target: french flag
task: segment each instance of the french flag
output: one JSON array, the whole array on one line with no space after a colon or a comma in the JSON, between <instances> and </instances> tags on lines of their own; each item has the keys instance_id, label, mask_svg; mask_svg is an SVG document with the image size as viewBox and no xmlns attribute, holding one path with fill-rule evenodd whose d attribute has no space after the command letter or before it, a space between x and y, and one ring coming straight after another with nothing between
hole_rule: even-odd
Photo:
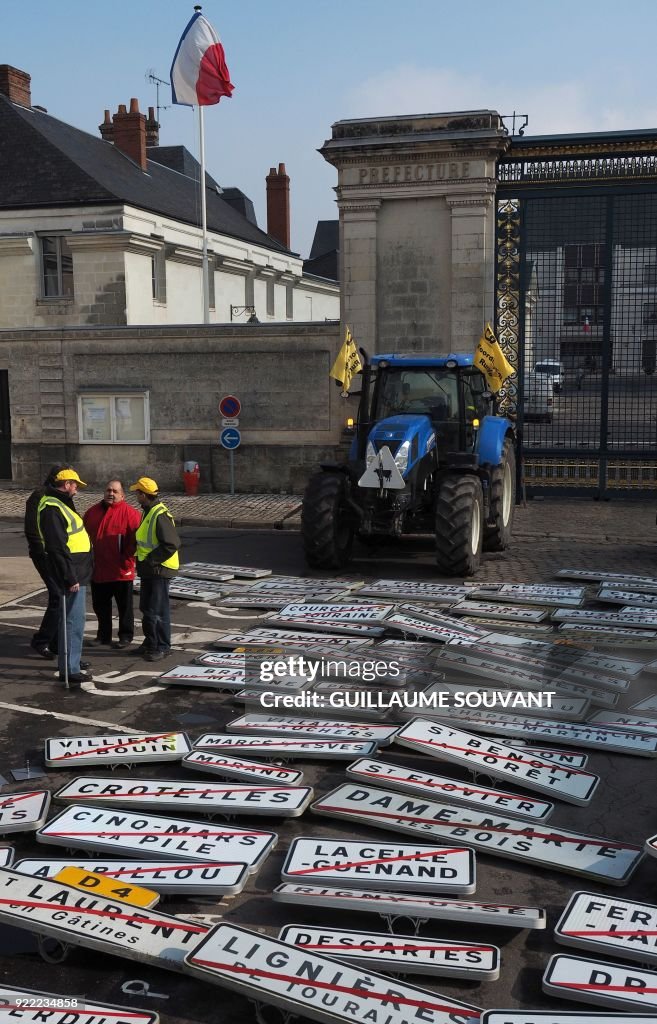
<instances>
[{"instance_id":1,"label":"french flag","mask_svg":"<svg viewBox=\"0 0 657 1024\"><path fill-rule=\"evenodd\" d=\"M225 61L224 49L216 32L198 10L190 20L181 37L175 54L170 73L173 104L204 106L218 103L222 96L230 97L234 88L230 81L230 74Z\"/></svg>"}]
</instances>

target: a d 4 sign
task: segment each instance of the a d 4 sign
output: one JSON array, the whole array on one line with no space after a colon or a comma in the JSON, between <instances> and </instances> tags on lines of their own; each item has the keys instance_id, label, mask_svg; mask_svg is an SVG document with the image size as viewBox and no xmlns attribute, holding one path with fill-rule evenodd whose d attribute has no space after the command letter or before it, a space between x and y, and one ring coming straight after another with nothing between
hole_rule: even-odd
<instances>
[{"instance_id":1,"label":"a d 4 sign","mask_svg":"<svg viewBox=\"0 0 657 1024\"><path fill-rule=\"evenodd\" d=\"M53 878L62 870L72 865L78 868L103 874L112 880L133 885L142 884L162 894L203 895L219 896L240 893L248 881L248 869L246 864L237 862L198 863L183 861L176 862L146 859L140 861L122 860L89 860L69 856L65 859L40 860L27 858L16 863L14 870L19 873L45 879Z\"/></svg>"},{"instance_id":2,"label":"a d 4 sign","mask_svg":"<svg viewBox=\"0 0 657 1024\"><path fill-rule=\"evenodd\" d=\"M0 797L0 835L28 831L36 831L45 822L50 804L50 793L46 791L34 791L23 793L17 793Z\"/></svg>"},{"instance_id":3,"label":"a d 4 sign","mask_svg":"<svg viewBox=\"0 0 657 1024\"><path fill-rule=\"evenodd\" d=\"M453 1000L439 993L418 988L360 968L341 963L330 957L306 951L253 931L227 924L220 924L186 957L185 964L190 972L201 978L297 1015L328 1024L340 1024L344 1022L385 1020L385 1024L407 1024L410 1013L417 1018L417 1008L421 1007L424 1020L430 1024L478 1024L481 1010L474 1006Z\"/></svg>"},{"instance_id":4,"label":"a d 4 sign","mask_svg":"<svg viewBox=\"0 0 657 1024\"><path fill-rule=\"evenodd\" d=\"M543 977L543 992L556 997L613 1007L657 1010L657 972L631 968L626 965L561 954L551 957Z\"/></svg>"},{"instance_id":5,"label":"a d 4 sign","mask_svg":"<svg viewBox=\"0 0 657 1024\"><path fill-rule=\"evenodd\" d=\"M127 1007L122 1007L90 1001L86 998L14 987L0 987L0 1024L15 1024L17 1019L27 1024L41 1024L46 1019L52 1024L75 1024L84 1020L103 1022L107 1024L159 1024L159 1014Z\"/></svg>"},{"instance_id":6,"label":"a d 4 sign","mask_svg":"<svg viewBox=\"0 0 657 1024\"><path fill-rule=\"evenodd\" d=\"M290 943L304 950L323 952L336 959L353 960L367 967L386 967L404 974L428 974L467 978L471 980L496 980L499 976L499 948L490 945L442 939L413 939L408 936L373 932L327 929L291 924L280 930L278 938L283 942Z\"/></svg>"},{"instance_id":7,"label":"a d 4 sign","mask_svg":"<svg viewBox=\"0 0 657 1024\"><path fill-rule=\"evenodd\" d=\"M561 944L593 951L597 954L611 955L640 962L657 962L657 905L630 901L587 892L575 892L572 896L556 926L554 934L555 941Z\"/></svg>"},{"instance_id":8,"label":"a d 4 sign","mask_svg":"<svg viewBox=\"0 0 657 1024\"><path fill-rule=\"evenodd\" d=\"M460 893L470 893L475 891L475 864L473 852L462 848L450 848L422 845L400 844L393 842L383 845L373 842L301 837L293 840L281 873L281 878L287 882L313 881L317 880L328 885L354 886L365 883L377 888L405 891Z\"/></svg>"},{"instance_id":9,"label":"a d 4 sign","mask_svg":"<svg viewBox=\"0 0 657 1024\"><path fill-rule=\"evenodd\" d=\"M69 768L80 765L169 761L178 761L192 749L185 733L169 732L149 735L117 735L62 737L48 738L45 742L45 763L48 767Z\"/></svg>"},{"instance_id":10,"label":"a d 4 sign","mask_svg":"<svg viewBox=\"0 0 657 1024\"><path fill-rule=\"evenodd\" d=\"M226 756L199 750L194 750L182 760L182 766L189 769L215 775L249 781L256 780L279 786L299 786L303 779L303 774L300 770L285 768L278 766L265 764L230 755Z\"/></svg>"},{"instance_id":11,"label":"a d 4 sign","mask_svg":"<svg viewBox=\"0 0 657 1024\"><path fill-rule=\"evenodd\" d=\"M121 902L130 905L148 908L154 907L159 902L159 895L157 891L119 881L101 873L85 870L72 865L68 865L57 872L53 880L91 895Z\"/></svg>"}]
</instances>

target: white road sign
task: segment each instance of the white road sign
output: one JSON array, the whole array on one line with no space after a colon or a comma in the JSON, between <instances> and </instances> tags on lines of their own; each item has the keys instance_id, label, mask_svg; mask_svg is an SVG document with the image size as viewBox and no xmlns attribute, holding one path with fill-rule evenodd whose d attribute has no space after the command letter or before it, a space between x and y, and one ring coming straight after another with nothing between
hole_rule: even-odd
<instances>
[{"instance_id":1,"label":"white road sign","mask_svg":"<svg viewBox=\"0 0 657 1024\"><path fill-rule=\"evenodd\" d=\"M292 840L281 874L281 880L289 882L318 882L326 885L357 886L363 884L398 891L437 892L467 894L475 891L475 859L472 851L457 847L402 844L392 840L384 845L371 841L357 841L317 837L301 837Z\"/></svg>"},{"instance_id":2,"label":"white road sign","mask_svg":"<svg viewBox=\"0 0 657 1024\"><path fill-rule=\"evenodd\" d=\"M187 574L190 570L199 571L207 570L213 573L220 573L224 574L229 578L233 578L258 579L271 576L273 572L269 569L262 569L239 566L232 566L212 563L193 561L181 566L180 573Z\"/></svg>"},{"instance_id":3,"label":"white road sign","mask_svg":"<svg viewBox=\"0 0 657 1024\"><path fill-rule=\"evenodd\" d=\"M83 894L78 890L50 880L38 880L10 870L0 870L0 921L28 931L53 937L66 944L79 945L172 970L182 971L185 953L194 948L208 930L203 926L161 913L156 909L134 909L127 904L107 901Z\"/></svg>"},{"instance_id":4,"label":"white road sign","mask_svg":"<svg viewBox=\"0 0 657 1024\"><path fill-rule=\"evenodd\" d=\"M183 767L209 774L249 781L255 780L279 786L299 786L303 779L303 772L295 770L244 759L233 755L221 755L202 750L194 750L181 761Z\"/></svg>"},{"instance_id":5,"label":"white road sign","mask_svg":"<svg viewBox=\"0 0 657 1024\"><path fill-rule=\"evenodd\" d=\"M91 1001L85 997L46 992L22 988L0 986L0 1024L14 1024L18 1019L25 1024L42 1024L46 1019L52 1024L74 1024L78 1021L95 1021L105 1024L159 1024L159 1014L152 1012Z\"/></svg>"},{"instance_id":6,"label":"white road sign","mask_svg":"<svg viewBox=\"0 0 657 1024\"><path fill-rule=\"evenodd\" d=\"M636 592L631 590L619 589L601 585L595 599L602 603L609 603L615 605L634 607L657 608L657 591L653 593L648 593Z\"/></svg>"},{"instance_id":7,"label":"white road sign","mask_svg":"<svg viewBox=\"0 0 657 1024\"><path fill-rule=\"evenodd\" d=\"M228 722L226 728L229 732L250 733L262 736L289 736L301 738L336 739L346 739L375 742L383 746L390 744L398 727L389 725L301 718L251 713Z\"/></svg>"},{"instance_id":8,"label":"white road sign","mask_svg":"<svg viewBox=\"0 0 657 1024\"><path fill-rule=\"evenodd\" d=\"M648 854L653 857L657 857L657 836L653 836L646 840L645 849Z\"/></svg>"},{"instance_id":9,"label":"white road sign","mask_svg":"<svg viewBox=\"0 0 657 1024\"><path fill-rule=\"evenodd\" d=\"M531 756L536 756L541 760L552 761L556 763L575 768L585 768L589 759L587 754L568 750L561 750L541 747L537 747L524 740L514 739L513 747L523 749ZM491 735L487 739L495 739Z\"/></svg>"},{"instance_id":10,"label":"white road sign","mask_svg":"<svg viewBox=\"0 0 657 1024\"><path fill-rule=\"evenodd\" d=\"M614 584L632 586L639 584L645 585L657 590L657 578L611 572L574 569L565 568L555 573L555 577L572 579L587 582L609 582Z\"/></svg>"},{"instance_id":11,"label":"white road sign","mask_svg":"<svg viewBox=\"0 0 657 1024\"><path fill-rule=\"evenodd\" d=\"M397 606L397 611L452 629L456 626L472 634L473 638L486 635L489 631L476 625L466 624L461 619L457 623L451 614L439 611L437 607L423 603L407 602Z\"/></svg>"},{"instance_id":12,"label":"white road sign","mask_svg":"<svg viewBox=\"0 0 657 1024\"><path fill-rule=\"evenodd\" d=\"M434 991L424 990L359 967L337 962L333 958L302 950L251 930L223 923L214 928L205 941L201 942L185 960L186 969L202 979L233 990L252 999L272 1005L291 1014L327 1024L360 1021L379 1021L383 1024L408 1024L411 1015L417 1018L419 1006L424 1020L430 1024L478 1024L481 1012L477 1007L454 1000Z\"/></svg>"},{"instance_id":13,"label":"white road sign","mask_svg":"<svg viewBox=\"0 0 657 1024\"><path fill-rule=\"evenodd\" d=\"M657 1010L657 972L631 968L626 965L563 954L558 954L551 957L543 977L542 987L545 993L560 998L612 1007Z\"/></svg>"},{"instance_id":14,"label":"white road sign","mask_svg":"<svg viewBox=\"0 0 657 1024\"><path fill-rule=\"evenodd\" d=\"M256 736L240 736L225 734L207 734L199 739L195 745L199 750L222 754L246 753L266 757L282 757L286 759L302 758L317 759L351 759L355 756L363 756L373 753L377 748L377 743L371 740L361 741L333 739L310 740L295 738Z\"/></svg>"},{"instance_id":15,"label":"white road sign","mask_svg":"<svg viewBox=\"0 0 657 1024\"><path fill-rule=\"evenodd\" d=\"M652 695L642 700L631 706L631 710L648 715L657 716L657 694L652 694Z\"/></svg>"},{"instance_id":16,"label":"white road sign","mask_svg":"<svg viewBox=\"0 0 657 1024\"><path fill-rule=\"evenodd\" d=\"M246 785L122 778L107 779L80 777L67 784L55 794L55 800L68 804L77 802L99 806L134 807L179 812L190 811L194 813L213 815L218 813L231 814L267 815L281 817L297 817L303 813L313 796L312 789L305 787L280 787L272 784Z\"/></svg>"},{"instance_id":17,"label":"white road sign","mask_svg":"<svg viewBox=\"0 0 657 1024\"><path fill-rule=\"evenodd\" d=\"M277 837L274 833L242 828L233 828L195 821L118 811L109 811L73 804L49 821L36 835L38 842L99 851L124 856L129 852L166 859L186 859L202 862L221 862L236 861L247 864L252 872L257 870L276 844Z\"/></svg>"},{"instance_id":18,"label":"white road sign","mask_svg":"<svg viewBox=\"0 0 657 1024\"><path fill-rule=\"evenodd\" d=\"M640 962L657 962L657 905L630 901L591 892L574 892L555 928L554 937L557 943L593 951L597 954L603 954Z\"/></svg>"},{"instance_id":19,"label":"white road sign","mask_svg":"<svg viewBox=\"0 0 657 1024\"><path fill-rule=\"evenodd\" d=\"M475 600L467 599L455 605L450 609L454 615L468 615L474 617L486 617L490 619L500 619L521 622L538 623L544 621L548 616L548 611L544 609L533 608L522 605L500 604L493 602L486 602Z\"/></svg>"},{"instance_id":20,"label":"white road sign","mask_svg":"<svg viewBox=\"0 0 657 1024\"><path fill-rule=\"evenodd\" d=\"M504 791L491 789L446 777L433 775L406 767L370 759L362 759L348 766L346 773L351 782L385 786L390 789L434 797L459 805L500 810L515 817L537 821L547 821L555 806L547 801L517 795Z\"/></svg>"},{"instance_id":21,"label":"white road sign","mask_svg":"<svg viewBox=\"0 0 657 1024\"><path fill-rule=\"evenodd\" d=\"M307 598L316 596L308 593L283 591L271 594L264 591L255 593L248 591L241 595L232 595L221 599L221 607L228 607L251 608L269 610L279 610L292 601L303 604ZM345 592L337 590L329 592L322 592L321 596L327 598L337 598Z\"/></svg>"},{"instance_id":22,"label":"white road sign","mask_svg":"<svg viewBox=\"0 0 657 1024\"><path fill-rule=\"evenodd\" d=\"M595 640L596 646L607 645L616 648L635 648L639 649L643 647L653 649L657 636L657 631L649 629L637 629L575 623L562 623L558 628L559 637L574 642L591 642Z\"/></svg>"},{"instance_id":23,"label":"white road sign","mask_svg":"<svg viewBox=\"0 0 657 1024\"><path fill-rule=\"evenodd\" d=\"M368 463L365 471L358 480L358 486L362 488L374 488L382 491L391 489L396 490L403 490L406 485L403 477L388 446L384 445Z\"/></svg>"},{"instance_id":24,"label":"white road sign","mask_svg":"<svg viewBox=\"0 0 657 1024\"><path fill-rule=\"evenodd\" d=\"M181 575L187 578L215 582L226 582L234 579L234 574L225 572L215 567L202 569L195 568L190 565L182 565L179 571Z\"/></svg>"},{"instance_id":25,"label":"white road sign","mask_svg":"<svg viewBox=\"0 0 657 1024\"><path fill-rule=\"evenodd\" d=\"M399 935L377 932L326 929L302 925L290 924L281 929L277 938L302 949L327 954L338 959L356 961L367 967L387 968L405 974L425 974L466 978L472 980L498 980L500 953L498 947L480 943L443 939L411 938L407 935Z\"/></svg>"},{"instance_id":26,"label":"white road sign","mask_svg":"<svg viewBox=\"0 0 657 1024\"><path fill-rule=\"evenodd\" d=\"M274 901L313 907L325 907L362 912L372 912L384 916L424 920L436 919L523 929L546 929L546 917L544 909L493 902L477 902L426 897L418 895L368 889L355 889L284 883L275 888L272 894Z\"/></svg>"},{"instance_id":27,"label":"white road sign","mask_svg":"<svg viewBox=\"0 0 657 1024\"><path fill-rule=\"evenodd\" d=\"M336 636L332 638L329 645L327 634L286 630L258 628L245 632L227 633L216 639L214 643L215 647L267 646L283 648L295 647L310 650L313 643L319 644L322 649L335 646L347 649L359 649L371 645L372 640L364 637L358 637Z\"/></svg>"},{"instance_id":28,"label":"white road sign","mask_svg":"<svg viewBox=\"0 0 657 1024\"><path fill-rule=\"evenodd\" d=\"M359 595L383 598L395 601L400 600L417 600L446 605L451 604L466 597L471 588L465 586L446 584L436 584L404 580L387 580L383 579L365 585L359 590Z\"/></svg>"},{"instance_id":29,"label":"white road sign","mask_svg":"<svg viewBox=\"0 0 657 1024\"><path fill-rule=\"evenodd\" d=\"M166 761L179 761L191 748L186 734L174 732L140 735L126 734L95 736L54 737L45 740L45 763L48 767L73 768L79 765L98 764L131 763Z\"/></svg>"},{"instance_id":30,"label":"white road sign","mask_svg":"<svg viewBox=\"0 0 657 1024\"><path fill-rule=\"evenodd\" d=\"M312 804L313 812L329 817L357 821L368 826L417 835L447 844L460 844L473 847L480 852L535 864L548 869L582 875L606 884L625 884L644 855L639 847L601 838L485 813L481 811L404 795L392 791L345 784Z\"/></svg>"},{"instance_id":31,"label":"white road sign","mask_svg":"<svg viewBox=\"0 0 657 1024\"><path fill-rule=\"evenodd\" d=\"M104 874L119 881L144 886L165 895L173 894L190 895L210 895L217 896L240 893L249 880L248 864L237 862L222 862L201 864L182 860L178 862L151 860L111 860L83 859L71 854L63 859L25 859L18 861L14 867L15 872L39 878L52 878L65 868L71 866Z\"/></svg>"},{"instance_id":32,"label":"white road sign","mask_svg":"<svg viewBox=\"0 0 657 1024\"><path fill-rule=\"evenodd\" d=\"M567 606L578 606L583 603L587 590L583 587L570 587L536 584L503 584L478 584L472 590L472 596L477 599L510 601L538 605Z\"/></svg>"},{"instance_id":33,"label":"white road sign","mask_svg":"<svg viewBox=\"0 0 657 1024\"><path fill-rule=\"evenodd\" d=\"M7 846L0 846L0 867L7 867L12 864L14 856L14 848Z\"/></svg>"},{"instance_id":34,"label":"white road sign","mask_svg":"<svg viewBox=\"0 0 657 1024\"><path fill-rule=\"evenodd\" d=\"M386 627L390 629L398 629L401 633L430 638L436 642L445 643L458 641L469 645L479 639L466 629L459 628L456 620L453 627L442 626L414 615L410 615L399 612L393 612L386 621Z\"/></svg>"},{"instance_id":35,"label":"white road sign","mask_svg":"<svg viewBox=\"0 0 657 1024\"><path fill-rule=\"evenodd\" d=\"M588 720L591 724L606 727L616 727L624 729L630 732L636 731L644 734L657 736L657 719L629 714L615 709L614 711L599 711L592 715Z\"/></svg>"},{"instance_id":36,"label":"white road sign","mask_svg":"<svg viewBox=\"0 0 657 1024\"><path fill-rule=\"evenodd\" d=\"M275 613L271 614L265 617L267 623L274 627L280 626L293 630L316 629L321 635L342 636L359 639L364 637L374 639L382 636L384 631L383 627L366 625L359 622L336 621L328 620L318 616L298 614L293 617Z\"/></svg>"},{"instance_id":37,"label":"white road sign","mask_svg":"<svg viewBox=\"0 0 657 1024\"><path fill-rule=\"evenodd\" d=\"M588 609L567 609L559 608L551 615L554 622L566 623L596 625L615 627L628 627L653 630L657 627L657 613L649 609L623 609L617 612L599 611Z\"/></svg>"},{"instance_id":38,"label":"white road sign","mask_svg":"<svg viewBox=\"0 0 657 1024\"><path fill-rule=\"evenodd\" d=\"M29 791L31 792L8 794L0 796L0 835L37 830L45 822L51 799L49 791Z\"/></svg>"},{"instance_id":39,"label":"white road sign","mask_svg":"<svg viewBox=\"0 0 657 1024\"><path fill-rule=\"evenodd\" d=\"M168 685L196 686L218 690L233 690L243 688L245 684L245 668L204 665L180 665L158 676L158 682Z\"/></svg>"},{"instance_id":40,"label":"white road sign","mask_svg":"<svg viewBox=\"0 0 657 1024\"><path fill-rule=\"evenodd\" d=\"M422 719L416 719L400 729L394 740L397 744L464 767L510 781L517 786L553 796L566 802L586 806L591 800L599 782L599 777L583 770L542 761L521 748L514 748L503 743L490 741L481 736Z\"/></svg>"},{"instance_id":41,"label":"white road sign","mask_svg":"<svg viewBox=\"0 0 657 1024\"><path fill-rule=\"evenodd\" d=\"M168 593L171 598L184 599L199 601L212 601L216 600L222 596L224 589L221 584L205 580L194 581L190 578L185 577L171 580Z\"/></svg>"},{"instance_id":42,"label":"white road sign","mask_svg":"<svg viewBox=\"0 0 657 1024\"><path fill-rule=\"evenodd\" d=\"M307 603L289 603L283 607L280 613L281 617L294 618L300 616L306 618L336 622L362 623L376 625L383 623L389 613L394 610L394 605L377 603Z\"/></svg>"}]
</instances>

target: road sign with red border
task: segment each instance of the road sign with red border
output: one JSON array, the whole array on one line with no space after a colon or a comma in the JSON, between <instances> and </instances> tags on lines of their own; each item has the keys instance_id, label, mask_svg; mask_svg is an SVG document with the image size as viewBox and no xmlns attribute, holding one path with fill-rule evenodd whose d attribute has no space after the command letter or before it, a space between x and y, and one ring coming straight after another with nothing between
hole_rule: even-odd
<instances>
[{"instance_id":1,"label":"road sign with red border","mask_svg":"<svg viewBox=\"0 0 657 1024\"><path fill-rule=\"evenodd\" d=\"M241 402L235 395L226 395L220 400L219 407L219 411L222 417L227 418L239 417L241 410Z\"/></svg>"}]
</instances>

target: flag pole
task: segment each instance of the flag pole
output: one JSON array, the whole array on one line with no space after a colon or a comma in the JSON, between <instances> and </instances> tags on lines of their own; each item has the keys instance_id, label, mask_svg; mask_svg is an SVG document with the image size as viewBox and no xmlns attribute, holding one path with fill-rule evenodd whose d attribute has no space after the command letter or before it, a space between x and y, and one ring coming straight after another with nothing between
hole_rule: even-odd
<instances>
[{"instance_id":1,"label":"flag pole","mask_svg":"<svg viewBox=\"0 0 657 1024\"><path fill-rule=\"evenodd\" d=\"M204 116L203 105L198 105L199 121L200 180L201 206L202 246L202 283L203 305L203 323L208 325L210 321L209 310L209 273L208 250L206 195L206 188L204 124Z\"/></svg>"}]
</instances>

